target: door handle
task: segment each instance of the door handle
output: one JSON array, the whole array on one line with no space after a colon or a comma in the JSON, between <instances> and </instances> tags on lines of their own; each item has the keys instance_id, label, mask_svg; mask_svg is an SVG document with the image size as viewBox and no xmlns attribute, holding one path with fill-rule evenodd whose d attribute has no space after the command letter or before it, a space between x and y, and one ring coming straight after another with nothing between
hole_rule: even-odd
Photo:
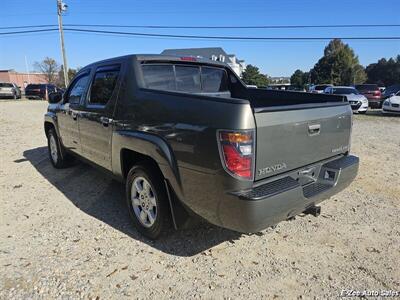
<instances>
[{"instance_id":1,"label":"door handle","mask_svg":"<svg viewBox=\"0 0 400 300\"><path fill-rule=\"evenodd\" d=\"M308 125L308 132L310 136L314 135L318 135L320 133L320 129L321 125L319 124L311 124L313 125Z\"/></svg>"},{"instance_id":2,"label":"door handle","mask_svg":"<svg viewBox=\"0 0 400 300\"><path fill-rule=\"evenodd\" d=\"M109 127L107 126L113 122L113 119L106 117L100 117L100 121L104 127Z\"/></svg>"},{"instance_id":3,"label":"door handle","mask_svg":"<svg viewBox=\"0 0 400 300\"><path fill-rule=\"evenodd\" d=\"M78 114L73 112L71 113L73 120L75 120L76 122L78 115Z\"/></svg>"}]
</instances>

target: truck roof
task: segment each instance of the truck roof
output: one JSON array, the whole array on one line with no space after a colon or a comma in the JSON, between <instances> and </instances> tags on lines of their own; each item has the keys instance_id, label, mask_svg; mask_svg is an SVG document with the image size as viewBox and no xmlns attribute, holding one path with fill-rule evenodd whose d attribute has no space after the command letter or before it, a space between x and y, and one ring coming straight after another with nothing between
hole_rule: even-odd
<instances>
[{"instance_id":1,"label":"truck roof","mask_svg":"<svg viewBox=\"0 0 400 300\"><path fill-rule=\"evenodd\" d=\"M150 54L131 54L129 55L121 56L107 59L91 63L85 67L85 68L96 64L110 62L114 60L129 59L140 61L153 61L184 62L214 65L222 67L228 67L227 63L212 60L204 58L191 56L180 56L172 55Z\"/></svg>"}]
</instances>

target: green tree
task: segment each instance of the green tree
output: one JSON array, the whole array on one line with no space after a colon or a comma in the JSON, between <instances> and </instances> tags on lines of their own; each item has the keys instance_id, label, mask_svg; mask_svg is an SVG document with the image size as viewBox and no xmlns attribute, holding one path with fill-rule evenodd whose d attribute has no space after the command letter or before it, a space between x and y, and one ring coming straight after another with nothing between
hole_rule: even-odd
<instances>
[{"instance_id":1,"label":"green tree","mask_svg":"<svg viewBox=\"0 0 400 300\"><path fill-rule=\"evenodd\" d=\"M267 76L263 74L260 73L258 68L255 66L248 64L250 65L247 65L243 73L242 74L242 80L248 85L255 85L258 87L265 87L268 85L269 81Z\"/></svg>"},{"instance_id":2,"label":"green tree","mask_svg":"<svg viewBox=\"0 0 400 300\"><path fill-rule=\"evenodd\" d=\"M340 39L334 39L324 48L324 56L319 60L311 71L311 77L314 83L330 83L336 85L349 85L366 82L366 74L364 68L359 63L358 58L348 44L344 44Z\"/></svg>"},{"instance_id":3,"label":"green tree","mask_svg":"<svg viewBox=\"0 0 400 300\"><path fill-rule=\"evenodd\" d=\"M59 87L63 87L65 86L64 75L63 66L62 64L58 73L58 77L57 84ZM68 69L68 77L70 83L80 69L79 67L75 69L69 68Z\"/></svg>"},{"instance_id":4,"label":"green tree","mask_svg":"<svg viewBox=\"0 0 400 300\"><path fill-rule=\"evenodd\" d=\"M381 85L388 86L392 85L396 83L400 83L400 54L395 58L390 58L388 61L384 58L380 59L377 63L373 63L367 66L366 71L368 79L367 82L370 83L375 83Z\"/></svg>"},{"instance_id":5,"label":"green tree","mask_svg":"<svg viewBox=\"0 0 400 300\"><path fill-rule=\"evenodd\" d=\"M290 81L291 85L295 86L299 88L304 88L308 82L310 73L308 72L304 72L298 69L291 75Z\"/></svg>"}]
</instances>

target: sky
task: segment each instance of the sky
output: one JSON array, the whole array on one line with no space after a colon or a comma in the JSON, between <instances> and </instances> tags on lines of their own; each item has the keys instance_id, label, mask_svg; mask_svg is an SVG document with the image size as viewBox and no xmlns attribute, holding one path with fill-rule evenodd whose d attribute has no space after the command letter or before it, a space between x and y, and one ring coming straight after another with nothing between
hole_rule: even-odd
<instances>
[{"instance_id":1,"label":"sky","mask_svg":"<svg viewBox=\"0 0 400 300\"><path fill-rule=\"evenodd\" d=\"M212 26L309 25L366 24L400 24L400 0L250 0L246 1L232 0L106 0L65 0L69 10L63 17L64 24L104 24L127 25ZM81 67L98 60L132 53L159 53L168 48L223 47L228 54L235 54L240 59L244 59L246 63L258 66L262 72L271 76L290 76L297 68L308 72L323 54L323 50L329 41L234 41L152 38L117 36L97 34L65 32L65 41L68 64L70 68ZM379 28L255 29L149 29L113 28L109 30L170 34L269 37L325 37L376 36L400 36L400 26ZM25 56L29 71L34 71L34 62L42 60L46 56L51 57L61 63L60 42L58 32L50 32L7 36L0 36L0 69L14 69L22 72L26 71ZM0 0L0 27L49 24L57 24L56 0ZM384 41L363 41L345 40L358 56L361 64L365 66L383 57L389 58L400 54L400 40Z\"/></svg>"}]
</instances>

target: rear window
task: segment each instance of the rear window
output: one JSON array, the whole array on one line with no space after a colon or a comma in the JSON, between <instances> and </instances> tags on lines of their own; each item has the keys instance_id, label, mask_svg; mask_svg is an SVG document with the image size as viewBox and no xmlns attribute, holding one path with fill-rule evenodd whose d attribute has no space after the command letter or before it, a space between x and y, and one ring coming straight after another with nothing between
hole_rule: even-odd
<instances>
[{"instance_id":1,"label":"rear window","mask_svg":"<svg viewBox=\"0 0 400 300\"><path fill-rule=\"evenodd\" d=\"M356 89L352 88L332 88L332 93L335 94L347 95L354 94L359 94L359 93Z\"/></svg>"},{"instance_id":2,"label":"rear window","mask_svg":"<svg viewBox=\"0 0 400 300\"><path fill-rule=\"evenodd\" d=\"M38 89L42 88L43 85L37 84L28 84L26 88L27 89Z\"/></svg>"},{"instance_id":3,"label":"rear window","mask_svg":"<svg viewBox=\"0 0 400 300\"><path fill-rule=\"evenodd\" d=\"M176 87L178 91L193 93L197 93L201 92L200 75L200 68L196 66L175 66L176 83Z\"/></svg>"},{"instance_id":4,"label":"rear window","mask_svg":"<svg viewBox=\"0 0 400 300\"><path fill-rule=\"evenodd\" d=\"M226 71L222 69L209 67L202 67L202 72L201 76L202 82L202 91L205 92L220 92L227 91L228 89L228 80Z\"/></svg>"},{"instance_id":5,"label":"rear window","mask_svg":"<svg viewBox=\"0 0 400 300\"><path fill-rule=\"evenodd\" d=\"M379 90L378 86L375 84L363 84L361 85L357 85L355 86L357 90L361 91L374 90Z\"/></svg>"},{"instance_id":6,"label":"rear window","mask_svg":"<svg viewBox=\"0 0 400 300\"><path fill-rule=\"evenodd\" d=\"M0 83L0 87L12 87L14 86L10 83Z\"/></svg>"},{"instance_id":7,"label":"rear window","mask_svg":"<svg viewBox=\"0 0 400 300\"><path fill-rule=\"evenodd\" d=\"M142 68L145 86L151 89L186 92L187 93L212 93L228 91L228 79L227 72L222 68L188 65L143 65Z\"/></svg>"},{"instance_id":8,"label":"rear window","mask_svg":"<svg viewBox=\"0 0 400 300\"><path fill-rule=\"evenodd\" d=\"M315 90L324 90L328 87L330 86L328 85L317 85L316 87L315 85Z\"/></svg>"},{"instance_id":9,"label":"rear window","mask_svg":"<svg viewBox=\"0 0 400 300\"><path fill-rule=\"evenodd\" d=\"M142 68L145 84L147 88L152 89L172 91L176 90L175 81L175 77L173 67L173 65L143 65Z\"/></svg>"}]
</instances>

